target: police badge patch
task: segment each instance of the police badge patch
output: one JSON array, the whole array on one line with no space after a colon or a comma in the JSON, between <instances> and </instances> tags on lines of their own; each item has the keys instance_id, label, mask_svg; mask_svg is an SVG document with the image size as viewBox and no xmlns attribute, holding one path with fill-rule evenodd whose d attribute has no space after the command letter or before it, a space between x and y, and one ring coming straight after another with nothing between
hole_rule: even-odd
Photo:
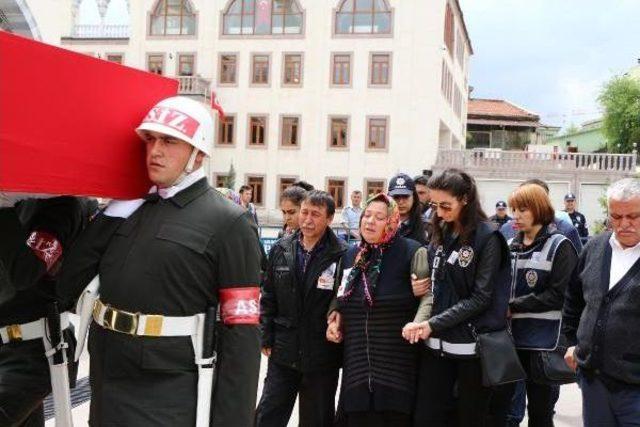
<instances>
[{"instance_id":1,"label":"police badge patch","mask_svg":"<svg viewBox=\"0 0 640 427\"><path fill-rule=\"evenodd\" d=\"M538 278L537 272L534 270L529 270L525 273L525 277L528 287L532 288L536 285Z\"/></svg>"},{"instance_id":2,"label":"police badge patch","mask_svg":"<svg viewBox=\"0 0 640 427\"><path fill-rule=\"evenodd\" d=\"M464 246L459 250L458 255L458 262L461 267L466 268L471 262L473 258L474 254L474 253L473 249L469 246Z\"/></svg>"}]
</instances>

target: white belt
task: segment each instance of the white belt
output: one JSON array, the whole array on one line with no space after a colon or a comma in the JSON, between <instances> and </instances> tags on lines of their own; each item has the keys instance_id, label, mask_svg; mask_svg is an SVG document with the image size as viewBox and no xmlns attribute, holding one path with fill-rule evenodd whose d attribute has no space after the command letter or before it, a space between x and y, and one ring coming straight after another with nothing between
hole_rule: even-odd
<instances>
[{"instance_id":1,"label":"white belt","mask_svg":"<svg viewBox=\"0 0 640 427\"><path fill-rule=\"evenodd\" d=\"M438 338L429 338L425 344L430 348L436 350L440 350L450 354L463 355L476 355L476 343L450 343L442 340Z\"/></svg>"},{"instance_id":2,"label":"white belt","mask_svg":"<svg viewBox=\"0 0 640 427\"><path fill-rule=\"evenodd\" d=\"M0 328L0 334L3 344L7 344L11 342L25 341L44 338L46 335L46 318L42 318L31 322L20 324L8 325ZM67 329L70 325L68 312L65 312L60 315L61 330Z\"/></svg>"},{"instance_id":3,"label":"white belt","mask_svg":"<svg viewBox=\"0 0 640 427\"><path fill-rule=\"evenodd\" d=\"M197 334L198 324L198 315L179 317L133 313L116 309L98 300L96 300L93 312L93 318L96 323L106 329L137 336L191 336Z\"/></svg>"},{"instance_id":4,"label":"white belt","mask_svg":"<svg viewBox=\"0 0 640 427\"><path fill-rule=\"evenodd\" d=\"M512 318L515 319L527 319L525 318L531 319L554 320L562 320L562 313L559 309L554 311L550 311L537 313L512 313Z\"/></svg>"}]
</instances>

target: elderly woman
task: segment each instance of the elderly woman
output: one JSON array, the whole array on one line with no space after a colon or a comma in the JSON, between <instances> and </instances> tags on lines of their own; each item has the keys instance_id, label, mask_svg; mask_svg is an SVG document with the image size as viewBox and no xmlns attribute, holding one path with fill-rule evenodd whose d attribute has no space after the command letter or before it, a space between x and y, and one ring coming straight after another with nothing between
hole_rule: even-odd
<instances>
[{"instance_id":1,"label":"elderly woman","mask_svg":"<svg viewBox=\"0 0 640 427\"><path fill-rule=\"evenodd\" d=\"M565 290L572 277L577 264L578 256L574 247L570 241L556 230L554 223L554 210L547 194L539 185L527 184L516 189L509 197L509 204L512 208L515 225L519 232L510 243L512 258L513 279L512 296L509 306L512 319L512 331L521 362L527 373L526 388L528 407L529 426L552 427L555 396L552 385L537 383L530 370L532 360L541 351L550 351L556 348L560 339L561 316Z\"/></svg>"},{"instance_id":2,"label":"elderly woman","mask_svg":"<svg viewBox=\"0 0 640 427\"><path fill-rule=\"evenodd\" d=\"M424 251L416 241L398 236L399 218L398 208L393 199L383 194L378 194L368 200L362 214L359 228L362 239L360 245L351 247L344 258L344 272L338 291L338 310L341 314L328 326L327 337L330 341L338 342L344 339L344 355L341 400L347 426L410 426L414 406L417 364L417 349L402 338L402 327L413 319L418 303L411 286L412 261Z\"/></svg>"}]
</instances>

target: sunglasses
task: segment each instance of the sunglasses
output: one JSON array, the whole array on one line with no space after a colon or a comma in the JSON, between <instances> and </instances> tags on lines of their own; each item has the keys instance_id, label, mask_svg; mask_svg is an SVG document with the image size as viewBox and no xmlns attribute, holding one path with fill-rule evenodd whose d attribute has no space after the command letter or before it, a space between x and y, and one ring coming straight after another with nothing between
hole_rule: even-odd
<instances>
[{"instance_id":1,"label":"sunglasses","mask_svg":"<svg viewBox=\"0 0 640 427\"><path fill-rule=\"evenodd\" d=\"M453 207L447 202L442 202L438 203L434 202L430 202L429 205L431 209L435 211L439 209L443 210L444 211L449 212L453 210Z\"/></svg>"}]
</instances>

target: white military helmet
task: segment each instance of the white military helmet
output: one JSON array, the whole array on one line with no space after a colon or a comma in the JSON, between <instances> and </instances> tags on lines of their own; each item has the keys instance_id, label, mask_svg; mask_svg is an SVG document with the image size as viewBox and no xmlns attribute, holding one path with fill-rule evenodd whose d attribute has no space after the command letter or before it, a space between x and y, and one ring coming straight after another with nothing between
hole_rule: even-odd
<instances>
[{"instance_id":1,"label":"white military helmet","mask_svg":"<svg viewBox=\"0 0 640 427\"><path fill-rule=\"evenodd\" d=\"M208 156L212 155L214 127L212 116L204 104L185 97L176 96L164 99L156 104L148 113L136 130L142 138L141 131L146 130L159 132L179 139L188 143Z\"/></svg>"}]
</instances>

